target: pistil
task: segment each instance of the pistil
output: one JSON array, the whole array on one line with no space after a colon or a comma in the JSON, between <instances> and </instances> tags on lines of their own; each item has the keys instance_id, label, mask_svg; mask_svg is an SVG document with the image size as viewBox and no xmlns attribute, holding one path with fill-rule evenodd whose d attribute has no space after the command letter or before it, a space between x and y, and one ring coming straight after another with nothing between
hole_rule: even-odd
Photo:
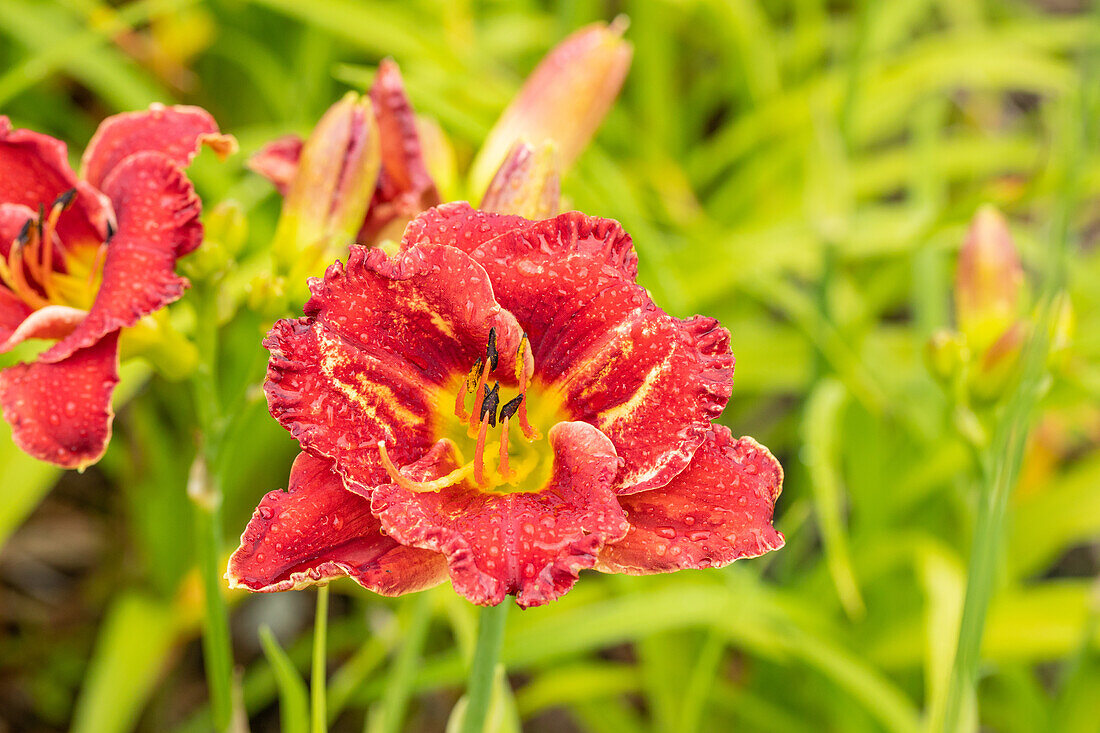
<instances>
[{"instance_id":1,"label":"pistil","mask_svg":"<svg viewBox=\"0 0 1100 733\"><path fill-rule=\"evenodd\" d=\"M416 492L434 492L458 483L468 477L474 468L474 462L467 463L439 478L429 481L414 481L401 474L390 458L384 441L379 441L378 445L383 466L394 483L408 490Z\"/></svg>"}]
</instances>

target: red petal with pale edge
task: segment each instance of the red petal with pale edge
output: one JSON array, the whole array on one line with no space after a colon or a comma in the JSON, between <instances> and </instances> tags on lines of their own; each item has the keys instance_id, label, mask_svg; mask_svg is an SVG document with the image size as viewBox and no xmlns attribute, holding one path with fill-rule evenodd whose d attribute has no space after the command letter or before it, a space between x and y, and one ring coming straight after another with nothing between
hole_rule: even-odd
<instances>
[{"instance_id":1,"label":"red petal with pale edge","mask_svg":"<svg viewBox=\"0 0 1100 733\"><path fill-rule=\"evenodd\" d=\"M147 111L121 113L103 120L84 152L82 163L84 178L93 185L101 188L115 167L131 155L142 152L159 152L181 166L187 166L205 143L220 155L225 156L235 151L237 142L230 136L221 135L213 117L202 108L190 106L166 106L154 103Z\"/></svg>"},{"instance_id":2,"label":"red petal with pale edge","mask_svg":"<svg viewBox=\"0 0 1100 733\"><path fill-rule=\"evenodd\" d=\"M382 534L380 523L370 511L370 501L345 489L342 480L333 470L332 462L302 452L296 459L291 471L288 491L272 491L263 498L241 538L241 545L230 558L226 576L231 587L243 587L253 591L270 592L295 589L347 575L364 587L379 594L393 596L414 592L436 585L446 579L446 562L438 553L405 546Z\"/></svg>"},{"instance_id":3,"label":"red petal with pale edge","mask_svg":"<svg viewBox=\"0 0 1100 733\"><path fill-rule=\"evenodd\" d=\"M0 372L0 402L5 420L11 425L13 440L25 452L39 459L67 468L82 468L98 461L105 451L111 435L113 415L110 402L113 391L118 382L118 333L112 333L89 348L81 350L56 363L19 364Z\"/></svg>"},{"instance_id":4,"label":"red petal with pale edge","mask_svg":"<svg viewBox=\"0 0 1100 733\"><path fill-rule=\"evenodd\" d=\"M631 525L626 537L604 547L596 567L601 571L634 574L648 574L692 568L721 567L738 559L756 557L784 546L784 536L772 527L774 504L782 489L783 470L769 451L750 437L734 440L728 428L715 424L713 431L695 454L690 466L664 487L619 498Z\"/></svg>"},{"instance_id":5,"label":"red petal with pale edge","mask_svg":"<svg viewBox=\"0 0 1100 733\"><path fill-rule=\"evenodd\" d=\"M291 184L296 176L304 142L302 138L296 135L285 135L267 144L249 158L247 165L251 170L265 178L274 185L281 195L286 196Z\"/></svg>"},{"instance_id":6,"label":"red petal with pale edge","mask_svg":"<svg viewBox=\"0 0 1100 733\"><path fill-rule=\"evenodd\" d=\"M0 315L0 353L5 353L27 339L42 339L55 340L65 338L87 317L87 311L60 305L49 305L31 313L11 331L5 335L3 327L3 314ZM3 309L4 294L8 292L0 289L0 309Z\"/></svg>"},{"instance_id":7,"label":"red petal with pale edge","mask_svg":"<svg viewBox=\"0 0 1100 733\"><path fill-rule=\"evenodd\" d=\"M397 65L391 59L384 59L380 64L369 94L378 125L382 156L382 162L378 183L359 236L360 242L372 242L389 223L400 218L408 219L439 203L439 195L425 162L411 104L409 100Z\"/></svg>"},{"instance_id":8,"label":"red petal with pale edge","mask_svg":"<svg viewBox=\"0 0 1100 733\"><path fill-rule=\"evenodd\" d=\"M575 422L555 424L548 436L555 453L554 472L547 486L538 492L500 494L483 492L466 482L434 492L413 493L394 484L379 485L372 492L372 508L387 533L404 544L439 552L446 556L454 589L475 604L492 605L502 602L507 594L515 594L520 607L543 605L571 590L581 569L592 568L604 543L624 536L627 522L611 488L619 462L612 443L591 425ZM442 440L424 458L402 470L413 480L431 480L456 468L454 445Z\"/></svg>"},{"instance_id":9,"label":"red petal with pale edge","mask_svg":"<svg viewBox=\"0 0 1100 733\"><path fill-rule=\"evenodd\" d=\"M419 459L433 444L432 414L437 404L453 405L454 393L442 393L484 355L490 329L495 327L500 359L497 372L504 381L510 374L522 332L514 318L496 303L486 271L461 251L447 247L417 247L390 261L383 251L353 246L346 269L336 262L322 279L310 280L312 296L305 306L306 318L276 322L264 343L272 352L265 388L271 413L311 452L335 459L338 471L348 480L367 487L389 480L381 464L376 441L385 440L398 466Z\"/></svg>"},{"instance_id":10,"label":"red petal with pale edge","mask_svg":"<svg viewBox=\"0 0 1100 733\"><path fill-rule=\"evenodd\" d=\"M132 155L115 168L105 183L104 190L114 204L118 218L118 230L108 245L102 284L87 318L72 334L41 355L44 361L58 361L94 343L108 333L134 324L141 318L178 299L188 285L188 281L174 273L176 259L196 248L202 240L202 226L199 220L201 206L190 181L172 160L158 152L140 152Z\"/></svg>"},{"instance_id":11,"label":"red petal with pale edge","mask_svg":"<svg viewBox=\"0 0 1100 733\"><path fill-rule=\"evenodd\" d=\"M630 237L615 220L587 216L574 210L542 221L531 221L517 216L493 214L473 209L465 202L453 202L430 210L409 224L403 238L403 246L407 247L426 242L455 246L471 254L475 259L488 267L492 264L505 268L534 254L556 258L579 255L591 258L596 266L610 266L632 281L637 275L637 257ZM506 274L506 269L490 270L490 274Z\"/></svg>"},{"instance_id":12,"label":"red petal with pale edge","mask_svg":"<svg viewBox=\"0 0 1100 733\"><path fill-rule=\"evenodd\" d=\"M531 338L537 378L561 391L571 418L593 424L609 436L625 463L619 493L632 493L662 486L686 467L731 395L734 360L730 352L728 332L711 319L698 317L685 321L673 318L654 305L645 289L634 283L637 261L630 239L617 223L572 212L545 221L522 223L513 217L496 217L461 206L438 207L409 226L403 243L408 247L425 240L452 243L467 251L489 272L498 301L513 314Z\"/></svg>"},{"instance_id":13,"label":"red petal with pale edge","mask_svg":"<svg viewBox=\"0 0 1100 733\"><path fill-rule=\"evenodd\" d=\"M35 211L42 205L48 209L60 194L75 188L78 193L70 208L60 216L56 230L68 247L100 243L107 234L107 223L111 215L109 205L103 196L86 182L78 180L69 165L66 144L50 136L23 129L13 130L7 117L0 115L0 203L21 204Z\"/></svg>"}]
</instances>

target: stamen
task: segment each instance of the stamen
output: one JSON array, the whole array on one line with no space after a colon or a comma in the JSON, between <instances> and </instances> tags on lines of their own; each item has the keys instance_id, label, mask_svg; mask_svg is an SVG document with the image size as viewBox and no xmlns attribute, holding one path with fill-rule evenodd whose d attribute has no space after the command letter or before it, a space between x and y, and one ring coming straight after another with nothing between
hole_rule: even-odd
<instances>
[{"instance_id":1,"label":"stamen","mask_svg":"<svg viewBox=\"0 0 1100 733\"><path fill-rule=\"evenodd\" d=\"M509 423L510 415L505 415L502 410L502 431L499 448L498 457L499 455L498 469L501 475L502 479L506 482L511 479L511 473L509 463Z\"/></svg>"},{"instance_id":2,"label":"stamen","mask_svg":"<svg viewBox=\"0 0 1100 733\"><path fill-rule=\"evenodd\" d=\"M490 370L487 368L481 370L475 390L474 388L475 399L472 412L469 419L468 435L474 438L475 430L476 420L480 419L482 412L482 404L485 397L484 387Z\"/></svg>"},{"instance_id":3,"label":"stamen","mask_svg":"<svg viewBox=\"0 0 1100 733\"><path fill-rule=\"evenodd\" d=\"M541 439L541 433L529 424L527 413L527 400L522 400L518 407L518 413L521 430L529 442ZM519 387L522 395L525 395L528 387L529 375L525 369L521 374Z\"/></svg>"},{"instance_id":4,"label":"stamen","mask_svg":"<svg viewBox=\"0 0 1100 733\"><path fill-rule=\"evenodd\" d=\"M496 344L496 332L495 327L490 327L486 352L488 362L490 366L490 371L496 370L498 364L499 356Z\"/></svg>"},{"instance_id":5,"label":"stamen","mask_svg":"<svg viewBox=\"0 0 1100 733\"><path fill-rule=\"evenodd\" d=\"M25 277L23 251L26 244L26 234L30 231L29 226L25 226L18 237L13 241L8 257L4 279L14 293L28 305L36 309L46 306L49 302L44 299L30 286Z\"/></svg>"},{"instance_id":6,"label":"stamen","mask_svg":"<svg viewBox=\"0 0 1100 733\"><path fill-rule=\"evenodd\" d=\"M497 423L497 408L499 404L499 393L500 383L496 382L492 389L485 388L485 396L481 408L481 418L484 419L487 415L490 426L495 427Z\"/></svg>"},{"instance_id":7,"label":"stamen","mask_svg":"<svg viewBox=\"0 0 1100 733\"><path fill-rule=\"evenodd\" d=\"M513 398L502 407L500 411L500 417L502 422L515 415L524 399L524 395L522 394Z\"/></svg>"},{"instance_id":8,"label":"stamen","mask_svg":"<svg viewBox=\"0 0 1100 733\"><path fill-rule=\"evenodd\" d=\"M469 417L465 411L465 395L469 393L474 393L483 369L484 363L481 359L478 359L463 382L459 387L455 405L455 415L462 421L466 421Z\"/></svg>"},{"instance_id":9,"label":"stamen","mask_svg":"<svg viewBox=\"0 0 1100 733\"><path fill-rule=\"evenodd\" d=\"M41 240L39 244L40 252L41 273L38 279L42 284L48 299L52 301L58 300L51 275L53 271L54 241L56 237L56 229L61 213L69 208L75 199L77 189L73 188L63 193L57 197L51 206L49 217L43 223L40 217Z\"/></svg>"},{"instance_id":10,"label":"stamen","mask_svg":"<svg viewBox=\"0 0 1100 733\"><path fill-rule=\"evenodd\" d=\"M485 485L484 466L484 451L485 447L488 423L488 415L486 414L481 421L478 433L473 464L474 466L474 480L480 486Z\"/></svg>"},{"instance_id":11,"label":"stamen","mask_svg":"<svg viewBox=\"0 0 1100 733\"><path fill-rule=\"evenodd\" d=\"M517 357L515 365L515 376L517 381L522 381L526 363L525 356L529 346L529 341L525 332L521 339L517 352Z\"/></svg>"},{"instance_id":12,"label":"stamen","mask_svg":"<svg viewBox=\"0 0 1100 733\"><path fill-rule=\"evenodd\" d=\"M474 463L468 463L435 480L427 481L414 481L401 474L390 458L384 441L379 441L378 445L383 466L395 484L408 490L420 493L425 492L435 492L460 482L469 476L474 467Z\"/></svg>"}]
</instances>

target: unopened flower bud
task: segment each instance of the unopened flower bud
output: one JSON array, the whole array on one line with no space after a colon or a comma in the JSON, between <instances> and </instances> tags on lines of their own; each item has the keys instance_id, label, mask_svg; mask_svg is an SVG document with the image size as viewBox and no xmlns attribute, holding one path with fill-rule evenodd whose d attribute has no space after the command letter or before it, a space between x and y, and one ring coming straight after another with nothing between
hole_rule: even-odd
<instances>
[{"instance_id":1,"label":"unopened flower bud","mask_svg":"<svg viewBox=\"0 0 1100 733\"><path fill-rule=\"evenodd\" d=\"M1050 334L1048 363L1053 368L1060 368L1064 365L1068 357L1076 329L1076 315L1068 293L1062 292L1056 298L1053 304L1054 312L1054 319Z\"/></svg>"},{"instance_id":2,"label":"unopened flower bud","mask_svg":"<svg viewBox=\"0 0 1100 733\"><path fill-rule=\"evenodd\" d=\"M515 214L530 219L545 219L559 213L561 197L560 172L555 145L550 141L545 141L536 148L524 141L517 141L492 180L480 207L484 211L505 214Z\"/></svg>"},{"instance_id":3,"label":"unopened flower bud","mask_svg":"<svg viewBox=\"0 0 1100 733\"><path fill-rule=\"evenodd\" d=\"M1021 320L1016 322L979 355L977 367L971 374L972 395L980 399L993 401L1003 395L1008 387L1020 364L1020 358L1024 344L1029 334L1029 324Z\"/></svg>"},{"instance_id":4,"label":"unopened flower bud","mask_svg":"<svg viewBox=\"0 0 1100 733\"><path fill-rule=\"evenodd\" d=\"M470 192L475 196L481 194L517 140L525 140L537 146L548 139L557 145L562 169L567 169L589 142L617 96L630 66L633 46L622 38L626 20L617 20L611 24L595 23L575 32L553 49L537 66L489 134L472 167Z\"/></svg>"},{"instance_id":5,"label":"unopened flower bud","mask_svg":"<svg viewBox=\"0 0 1100 733\"><path fill-rule=\"evenodd\" d=\"M377 182L381 160L378 128L369 98L350 92L326 112L303 147L297 172L289 187L275 239L274 254L280 264L301 266L304 252L312 251L319 260L327 257L333 248L343 248L353 241L362 223ZM304 269L308 274L318 262L309 262Z\"/></svg>"},{"instance_id":6,"label":"unopened flower bud","mask_svg":"<svg viewBox=\"0 0 1100 733\"><path fill-rule=\"evenodd\" d=\"M993 207L987 206L980 209L973 219L959 255L955 296L958 326L976 353L981 353L999 339L1017 321L1021 306L1023 279L1023 271L1018 253L1004 217Z\"/></svg>"},{"instance_id":7,"label":"unopened flower bud","mask_svg":"<svg viewBox=\"0 0 1100 733\"><path fill-rule=\"evenodd\" d=\"M944 384L950 384L953 380L969 357L964 339L959 333L945 329L941 329L933 333L926 345L924 353L926 364L931 374L939 381Z\"/></svg>"}]
</instances>

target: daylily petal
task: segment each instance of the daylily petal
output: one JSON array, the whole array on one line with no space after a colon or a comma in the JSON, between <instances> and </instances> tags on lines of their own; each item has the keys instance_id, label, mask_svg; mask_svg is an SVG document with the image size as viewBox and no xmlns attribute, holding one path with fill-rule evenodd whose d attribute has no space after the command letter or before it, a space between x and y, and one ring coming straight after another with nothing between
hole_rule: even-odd
<instances>
[{"instance_id":1,"label":"daylily petal","mask_svg":"<svg viewBox=\"0 0 1100 733\"><path fill-rule=\"evenodd\" d=\"M66 359L53 363L18 364L0 372L0 402L5 420L11 425L13 441L24 451L37 458L68 468L82 468L96 462L104 454L111 435L113 416L110 399L118 380L118 333L112 333L90 347L77 351Z\"/></svg>"},{"instance_id":2,"label":"daylily petal","mask_svg":"<svg viewBox=\"0 0 1100 733\"><path fill-rule=\"evenodd\" d=\"M382 165L376 189L359 236L359 242L372 243L387 226L396 220L406 220L440 202L439 194L430 175L423 155L414 113L398 67L391 59L384 59L380 64L369 93L378 123L382 155Z\"/></svg>"},{"instance_id":3,"label":"daylily petal","mask_svg":"<svg viewBox=\"0 0 1100 733\"><path fill-rule=\"evenodd\" d=\"M475 359L484 356L489 330L495 327L502 382L511 370L523 332L513 317L497 304L485 269L455 248L434 246L411 249L391 261L383 251L352 246L347 267L335 263L322 278L309 281L313 295L305 307L306 318L278 321L264 343L272 352L265 388L271 413L312 453L334 458L339 472L348 480L368 487L389 479L379 460L378 440L385 440L398 466L419 459L434 443L432 417L437 404L453 404L453 394L442 394L459 375L466 375Z\"/></svg>"},{"instance_id":4,"label":"daylily petal","mask_svg":"<svg viewBox=\"0 0 1100 733\"><path fill-rule=\"evenodd\" d=\"M31 308L4 286L0 284L0 341L6 342L32 312ZM0 347L0 353L7 351L10 347Z\"/></svg>"},{"instance_id":5,"label":"daylily petal","mask_svg":"<svg viewBox=\"0 0 1100 733\"><path fill-rule=\"evenodd\" d=\"M495 217L457 206L439 208L419 218L406 230L404 245L431 240L462 248L484 266L492 279L496 297L518 320L530 338L535 357L535 379L557 388L572 419L590 422L609 436L625 463L619 491L628 494L661 486L686 467L731 395L734 360L729 348L729 334L713 319L698 317L684 321L671 317L654 304L645 290L634 282L638 262L629 237L616 222L572 212L540 222L518 223L515 217Z\"/></svg>"},{"instance_id":6,"label":"daylily petal","mask_svg":"<svg viewBox=\"0 0 1100 733\"><path fill-rule=\"evenodd\" d=\"M402 247L409 247L424 243L446 244L464 250L483 264L507 268L535 253L560 258L577 254L595 258L600 266L607 265L613 267L624 277L633 280L637 274L637 256L630 237L615 220L593 217L574 211L540 221L531 221L519 216L496 214L474 209L466 202L452 202L429 210L410 223L403 236ZM505 269L490 272L504 275Z\"/></svg>"},{"instance_id":7,"label":"daylily petal","mask_svg":"<svg viewBox=\"0 0 1100 733\"><path fill-rule=\"evenodd\" d=\"M49 305L30 313L13 329L6 336L2 324L3 315L0 315L0 353L5 353L27 339L41 339L56 340L65 338L80 324L87 315L87 311L60 305ZM7 293L7 290L0 290L0 293ZM0 295L1 303L4 295Z\"/></svg>"},{"instance_id":8,"label":"daylily petal","mask_svg":"<svg viewBox=\"0 0 1100 733\"><path fill-rule=\"evenodd\" d=\"M315 457L303 452L296 459L291 471L288 491L271 491L261 501L241 538L241 545L231 556L226 576L231 587L243 587L253 591L271 592L295 589L347 575L364 587L379 594L391 596L418 591L438 584L446 578L446 563L440 554L400 544L382 533L380 523L370 511L370 501L345 489L330 460Z\"/></svg>"},{"instance_id":9,"label":"daylily petal","mask_svg":"<svg viewBox=\"0 0 1100 733\"><path fill-rule=\"evenodd\" d=\"M477 605L496 605L512 593L521 607L537 606L558 598L573 586L581 569L592 568L603 543L623 537L627 522L611 488L619 463L612 443L596 429L582 422L558 423L548 434L555 453L554 470L548 485L539 491L501 494L485 492L465 482L434 492L412 492L394 484L377 485L372 492L372 508L386 532L402 543L442 553L446 556L454 589ZM402 470L412 480L431 480L454 469L457 465L453 442L440 441L426 457Z\"/></svg>"},{"instance_id":10,"label":"daylily petal","mask_svg":"<svg viewBox=\"0 0 1100 733\"><path fill-rule=\"evenodd\" d=\"M404 232L401 247L407 248L423 244L445 244L459 248L466 252L472 252L485 243L517 229L523 229L535 223L521 216L492 213L472 208L467 201L455 201L431 208L409 223Z\"/></svg>"},{"instance_id":11,"label":"daylily petal","mask_svg":"<svg viewBox=\"0 0 1100 733\"><path fill-rule=\"evenodd\" d=\"M50 136L23 129L12 129L7 117L0 115L0 202L25 205L36 212L40 205L49 208L58 196L75 188L77 195L68 210L61 214L56 230L69 248L89 243L99 244L106 235L111 212L106 198L86 182L78 179L69 165L65 143Z\"/></svg>"},{"instance_id":12,"label":"daylily petal","mask_svg":"<svg viewBox=\"0 0 1100 733\"><path fill-rule=\"evenodd\" d=\"M82 159L83 176L90 184L101 188L113 169L127 157L136 153L147 151L160 152L180 166L187 166L205 143L222 158L236 150L236 142L232 136L222 135L213 117L204 109L191 106L166 106L154 103L148 110L118 114L103 120L84 152Z\"/></svg>"},{"instance_id":13,"label":"daylily petal","mask_svg":"<svg viewBox=\"0 0 1100 733\"><path fill-rule=\"evenodd\" d=\"M159 152L141 152L129 156L115 168L104 183L103 190L111 198L118 216L118 229L108 245L101 286L88 316L72 334L42 354L44 361L58 361L96 342L105 334L134 324L142 317L179 298L189 282L174 273L177 258L195 249L202 240L202 226L199 220L200 204L192 185L175 162Z\"/></svg>"},{"instance_id":14,"label":"daylily petal","mask_svg":"<svg viewBox=\"0 0 1100 733\"><path fill-rule=\"evenodd\" d=\"M287 135L271 141L249 158L247 165L251 170L265 178L273 184L282 196L286 196L297 173L304 141L299 135Z\"/></svg>"},{"instance_id":15,"label":"daylily petal","mask_svg":"<svg viewBox=\"0 0 1100 733\"><path fill-rule=\"evenodd\" d=\"M783 470L769 451L751 438L734 439L727 428L716 424L713 431L695 454L691 464L665 487L618 498L630 521L630 530L624 538L606 546L601 553L597 567L601 571L634 574L648 574L692 568L721 567L737 559L756 557L784 546L784 537L771 525L774 505L782 489Z\"/></svg>"},{"instance_id":16,"label":"daylily petal","mask_svg":"<svg viewBox=\"0 0 1100 733\"><path fill-rule=\"evenodd\" d=\"M12 241L17 237L27 221L36 219L37 213L27 205L5 202L0 202L0 255L7 257Z\"/></svg>"}]
</instances>

